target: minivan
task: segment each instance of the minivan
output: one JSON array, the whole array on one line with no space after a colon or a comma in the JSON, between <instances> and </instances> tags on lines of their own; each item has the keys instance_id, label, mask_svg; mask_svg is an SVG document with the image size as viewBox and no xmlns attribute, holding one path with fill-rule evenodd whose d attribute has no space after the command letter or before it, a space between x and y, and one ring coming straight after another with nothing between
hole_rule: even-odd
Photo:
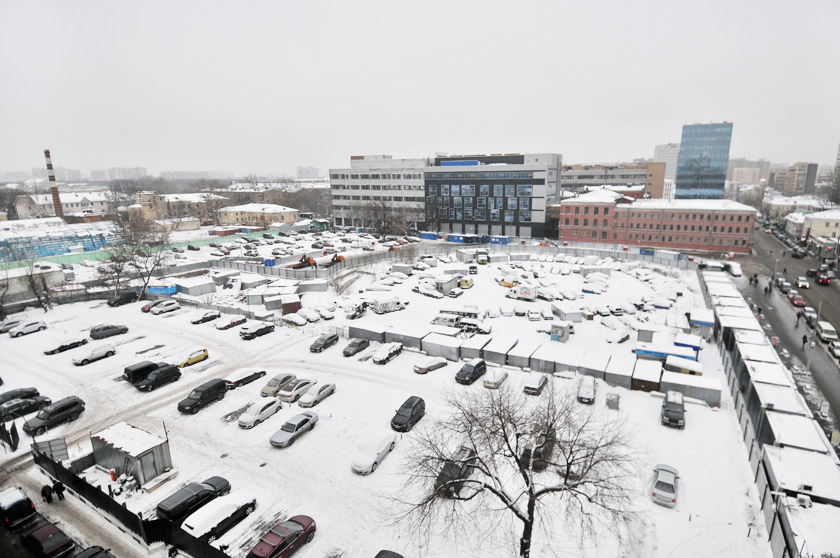
<instances>
[{"instance_id":1,"label":"minivan","mask_svg":"<svg viewBox=\"0 0 840 558\"><path fill-rule=\"evenodd\" d=\"M486 373L486 364L484 360L480 358L474 358L462 366L455 378L458 383L469 385L471 384Z\"/></svg>"},{"instance_id":2,"label":"minivan","mask_svg":"<svg viewBox=\"0 0 840 558\"><path fill-rule=\"evenodd\" d=\"M256 497L248 492L236 492L215 499L204 505L185 519L182 525L182 529L196 538L208 543L212 543L252 513L256 506Z\"/></svg>"},{"instance_id":3,"label":"minivan","mask_svg":"<svg viewBox=\"0 0 840 558\"><path fill-rule=\"evenodd\" d=\"M123 378L134 385L143 380L154 370L165 363L158 364L148 361L143 361L129 366L124 369Z\"/></svg>"},{"instance_id":4,"label":"minivan","mask_svg":"<svg viewBox=\"0 0 840 558\"><path fill-rule=\"evenodd\" d=\"M200 483L190 483L185 486L159 503L156 509L157 517L172 522L178 523L206 503L220 496L230 493L231 485L224 477L213 476Z\"/></svg>"},{"instance_id":5,"label":"minivan","mask_svg":"<svg viewBox=\"0 0 840 558\"><path fill-rule=\"evenodd\" d=\"M155 369L148 373L146 377L135 384L136 389L143 391L152 391L158 387L179 380L181 376L181 372L177 366L171 364L159 363Z\"/></svg>"},{"instance_id":6,"label":"minivan","mask_svg":"<svg viewBox=\"0 0 840 558\"><path fill-rule=\"evenodd\" d=\"M583 376L578 387L577 396L577 400L582 403L589 404L594 404L596 396L597 384L594 377L590 376Z\"/></svg>"},{"instance_id":7,"label":"minivan","mask_svg":"<svg viewBox=\"0 0 840 558\"><path fill-rule=\"evenodd\" d=\"M835 329L829 322L825 321L819 321L816 328L816 332L819 338L824 342L833 341L837 341L838 337L837 333Z\"/></svg>"},{"instance_id":8,"label":"minivan","mask_svg":"<svg viewBox=\"0 0 840 558\"><path fill-rule=\"evenodd\" d=\"M40 410L36 416L24 422L23 429L27 434L40 436L44 434L48 428L66 421L75 421L85 409L85 402L78 397L74 396L69 396L58 401Z\"/></svg>"},{"instance_id":9,"label":"minivan","mask_svg":"<svg viewBox=\"0 0 840 558\"><path fill-rule=\"evenodd\" d=\"M195 414L202 408L215 401L220 401L224 398L227 391L227 383L222 379L212 379L195 388L189 395L189 396L178 403L177 407L180 412Z\"/></svg>"},{"instance_id":10,"label":"minivan","mask_svg":"<svg viewBox=\"0 0 840 558\"><path fill-rule=\"evenodd\" d=\"M12 529L22 524L35 515L36 511L34 505L21 488L17 487L11 487L4 490L0 491L0 514L3 523L7 528Z\"/></svg>"},{"instance_id":11,"label":"minivan","mask_svg":"<svg viewBox=\"0 0 840 558\"><path fill-rule=\"evenodd\" d=\"M431 325L439 325L441 326L458 328L460 326L461 318L460 316L447 314L440 314L431 321Z\"/></svg>"}]
</instances>

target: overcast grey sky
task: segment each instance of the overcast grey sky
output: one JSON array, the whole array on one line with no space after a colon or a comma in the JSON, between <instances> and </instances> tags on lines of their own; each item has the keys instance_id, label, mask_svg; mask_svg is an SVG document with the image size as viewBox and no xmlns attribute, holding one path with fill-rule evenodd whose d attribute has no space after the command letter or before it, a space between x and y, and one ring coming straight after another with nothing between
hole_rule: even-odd
<instances>
[{"instance_id":1,"label":"overcast grey sky","mask_svg":"<svg viewBox=\"0 0 840 558\"><path fill-rule=\"evenodd\" d=\"M350 155L386 153L399 157L427 156L435 153L560 152L567 163L616 161L653 156L654 145L679 140L684 122L734 121L731 155L782 161L834 162L840 140L840 32L840 3L836 0L759 1L748 0L568 2L356 1L76 1L0 0L0 170L26 170L43 165L42 149L51 148L55 165L85 170L113 166L144 166L153 171L223 169L240 173L293 172L299 164L328 168L348 165Z\"/></svg>"}]
</instances>

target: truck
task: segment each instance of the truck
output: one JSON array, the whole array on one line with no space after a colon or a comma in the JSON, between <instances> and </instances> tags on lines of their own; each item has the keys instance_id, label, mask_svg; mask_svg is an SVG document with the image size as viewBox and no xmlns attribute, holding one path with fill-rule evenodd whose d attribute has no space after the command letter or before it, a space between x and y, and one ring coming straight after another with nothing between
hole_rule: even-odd
<instances>
[{"instance_id":1,"label":"truck","mask_svg":"<svg viewBox=\"0 0 840 558\"><path fill-rule=\"evenodd\" d=\"M534 301L537 295L537 288L530 285L517 285L509 290L506 296L514 299L528 301Z\"/></svg>"},{"instance_id":2,"label":"truck","mask_svg":"<svg viewBox=\"0 0 840 558\"><path fill-rule=\"evenodd\" d=\"M394 297L387 297L389 298L375 299L368 302L368 306L374 313L381 314L402 310L405 308L404 304L398 299Z\"/></svg>"}]
</instances>

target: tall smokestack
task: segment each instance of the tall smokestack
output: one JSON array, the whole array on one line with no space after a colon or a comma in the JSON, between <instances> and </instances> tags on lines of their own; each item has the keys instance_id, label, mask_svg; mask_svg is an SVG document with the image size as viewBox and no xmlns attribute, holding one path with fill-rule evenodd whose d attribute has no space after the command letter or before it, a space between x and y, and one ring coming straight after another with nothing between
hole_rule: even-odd
<instances>
[{"instance_id":1,"label":"tall smokestack","mask_svg":"<svg viewBox=\"0 0 840 558\"><path fill-rule=\"evenodd\" d=\"M48 177L50 185L50 190L54 207L54 212L57 217L64 217L63 208L61 203L53 168L50 152L49 150L44 150L44 154L46 159L46 164L48 172Z\"/></svg>"}]
</instances>

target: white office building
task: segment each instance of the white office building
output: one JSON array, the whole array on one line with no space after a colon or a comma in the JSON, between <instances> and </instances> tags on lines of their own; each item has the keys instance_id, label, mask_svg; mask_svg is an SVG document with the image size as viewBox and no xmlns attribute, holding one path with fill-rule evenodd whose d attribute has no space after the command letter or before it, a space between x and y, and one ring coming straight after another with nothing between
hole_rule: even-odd
<instances>
[{"instance_id":1,"label":"white office building","mask_svg":"<svg viewBox=\"0 0 840 558\"><path fill-rule=\"evenodd\" d=\"M676 177L677 164L680 150L680 143L669 143L655 146L654 162L662 162L666 163L665 178L667 180L675 181Z\"/></svg>"}]
</instances>

